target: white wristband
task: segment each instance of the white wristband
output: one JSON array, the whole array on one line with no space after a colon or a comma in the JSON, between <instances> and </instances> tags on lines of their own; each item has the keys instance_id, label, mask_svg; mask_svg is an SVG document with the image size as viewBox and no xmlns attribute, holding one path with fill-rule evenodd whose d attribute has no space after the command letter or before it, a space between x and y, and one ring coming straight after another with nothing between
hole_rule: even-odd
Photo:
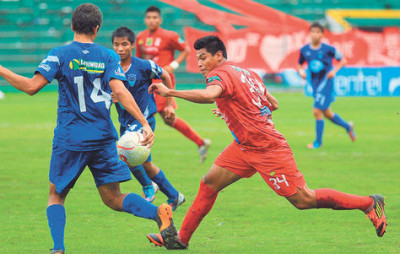
<instances>
[{"instance_id":1,"label":"white wristband","mask_svg":"<svg viewBox=\"0 0 400 254\"><path fill-rule=\"evenodd\" d=\"M172 61L169 65L175 70L179 67L179 63L178 62L174 60L175 61Z\"/></svg>"}]
</instances>

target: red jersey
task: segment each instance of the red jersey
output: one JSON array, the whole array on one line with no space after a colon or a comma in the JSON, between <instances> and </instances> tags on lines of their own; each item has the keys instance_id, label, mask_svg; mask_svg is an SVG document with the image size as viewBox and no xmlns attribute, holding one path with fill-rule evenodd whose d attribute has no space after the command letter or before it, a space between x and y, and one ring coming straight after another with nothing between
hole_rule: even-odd
<instances>
[{"instance_id":1,"label":"red jersey","mask_svg":"<svg viewBox=\"0 0 400 254\"><path fill-rule=\"evenodd\" d=\"M158 28L153 34L148 30L142 31L137 35L136 46L136 56L140 58L146 59L150 59L157 63L157 65L163 67L170 64L174 59L175 50L181 51L184 50L187 45L180 37L176 32L170 31L160 28Z\"/></svg>"},{"instance_id":2,"label":"red jersey","mask_svg":"<svg viewBox=\"0 0 400 254\"><path fill-rule=\"evenodd\" d=\"M235 139L241 146L249 148L266 149L281 145L286 142L285 138L277 131L274 128L271 120L272 112L272 104L267 100L266 93L266 89L261 79L255 72L241 68L231 62L226 62L216 68L208 74L206 80L207 86L214 85L218 85L223 89L220 97L216 99L216 104Z\"/></svg>"}]
</instances>

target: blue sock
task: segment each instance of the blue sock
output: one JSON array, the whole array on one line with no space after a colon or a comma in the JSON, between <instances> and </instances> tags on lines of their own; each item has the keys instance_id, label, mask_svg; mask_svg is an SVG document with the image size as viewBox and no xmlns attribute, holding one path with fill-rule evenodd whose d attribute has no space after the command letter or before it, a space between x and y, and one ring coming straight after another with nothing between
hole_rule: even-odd
<instances>
[{"instance_id":1,"label":"blue sock","mask_svg":"<svg viewBox=\"0 0 400 254\"><path fill-rule=\"evenodd\" d=\"M162 170L160 169L159 173L154 177L151 180L157 184L162 192L170 199L175 199L178 197L179 193L171 184L165 176Z\"/></svg>"},{"instance_id":2,"label":"blue sock","mask_svg":"<svg viewBox=\"0 0 400 254\"><path fill-rule=\"evenodd\" d=\"M64 205L56 204L55 205L51 205L47 207L47 213L48 223L51 233L52 238L54 243L53 250L61 250L65 251L64 240L64 232L66 221L66 217Z\"/></svg>"},{"instance_id":3,"label":"blue sock","mask_svg":"<svg viewBox=\"0 0 400 254\"><path fill-rule=\"evenodd\" d=\"M316 121L316 139L315 141L319 144L321 145L322 143L322 139L324 128L324 121L323 119L319 119L317 120Z\"/></svg>"},{"instance_id":4,"label":"blue sock","mask_svg":"<svg viewBox=\"0 0 400 254\"><path fill-rule=\"evenodd\" d=\"M141 165L140 165L133 168L131 168L131 171L135 177L143 187L146 186L151 185L152 183L149 177L148 177L146 172L143 166Z\"/></svg>"},{"instance_id":5,"label":"blue sock","mask_svg":"<svg viewBox=\"0 0 400 254\"><path fill-rule=\"evenodd\" d=\"M350 125L337 114L335 113L333 118L330 120L334 123L340 126L341 126L347 130L345 131L350 131Z\"/></svg>"},{"instance_id":6,"label":"blue sock","mask_svg":"<svg viewBox=\"0 0 400 254\"><path fill-rule=\"evenodd\" d=\"M148 219L152 219L154 220L157 216L157 207L144 199L140 196L134 193L130 193L124 198L123 202L122 207L125 212L130 213L136 216Z\"/></svg>"}]
</instances>

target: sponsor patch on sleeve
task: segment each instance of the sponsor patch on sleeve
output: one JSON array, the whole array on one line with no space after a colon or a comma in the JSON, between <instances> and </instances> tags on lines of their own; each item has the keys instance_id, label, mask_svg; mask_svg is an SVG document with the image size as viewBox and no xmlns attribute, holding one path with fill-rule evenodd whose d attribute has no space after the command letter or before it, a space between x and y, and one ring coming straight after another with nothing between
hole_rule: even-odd
<instances>
[{"instance_id":1,"label":"sponsor patch on sleeve","mask_svg":"<svg viewBox=\"0 0 400 254\"><path fill-rule=\"evenodd\" d=\"M207 79L206 82L207 84L212 83L212 82L217 80L218 81L222 81L217 75L215 76L213 76Z\"/></svg>"}]
</instances>

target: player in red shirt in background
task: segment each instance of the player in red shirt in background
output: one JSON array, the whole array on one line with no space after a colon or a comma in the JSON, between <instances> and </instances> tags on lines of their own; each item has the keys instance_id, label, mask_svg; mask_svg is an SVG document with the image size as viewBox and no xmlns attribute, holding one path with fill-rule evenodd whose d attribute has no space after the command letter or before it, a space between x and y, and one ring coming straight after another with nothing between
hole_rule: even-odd
<instances>
[{"instance_id":1,"label":"player in red shirt in background","mask_svg":"<svg viewBox=\"0 0 400 254\"><path fill-rule=\"evenodd\" d=\"M303 175L298 169L291 149L286 140L274 127L271 120L272 111L278 109L278 101L268 93L260 78L256 73L242 68L227 60L226 50L223 42L217 36L207 36L197 40L193 46L197 51L198 66L205 77L207 85L206 89L181 91L171 90L160 84L153 84L149 87L149 91L166 97L171 96L180 98L197 103L216 103L217 109L213 110L217 116L222 116L234 137L234 141L218 156L211 168L201 181L199 191L192 205L188 210L174 244L169 243L165 246L170 249L186 249L192 235L204 217L211 209L220 190L244 177L248 178L258 172L268 185L279 195L284 197L294 206L299 209L322 208L330 208L336 210L343 210L358 209L366 213L375 227L377 235L381 237L385 233L386 225L386 219L384 211L384 198L378 194L370 196L360 196L344 193L331 189L311 189L307 186ZM148 239L156 245L163 246L163 240L160 234L149 234Z\"/></svg>"},{"instance_id":2,"label":"player in red shirt in background","mask_svg":"<svg viewBox=\"0 0 400 254\"><path fill-rule=\"evenodd\" d=\"M173 87L175 90L175 76L173 72L183 62L190 52L190 48L179 36L176 32L165 30L160 27L162 21L160 8L151 5L146 11L145 22L147 30L140 32L137 37L136 46L136 56L145 59L151 59L169 73L172 81ZM173 106L166 106L166 98L156 95L155 94L155 99L158 111L166 124L176 129L195 143L198 147L198 151L200 155L200 162L203 162L207 156L207 151L211 143L210 139L203 139L197 134L187 122L176 116L173 118L167 118L167 113L177 108L175 100L173 102ZM175 60L175 50L181 51Z\"/></svg>"}]
</instances>

